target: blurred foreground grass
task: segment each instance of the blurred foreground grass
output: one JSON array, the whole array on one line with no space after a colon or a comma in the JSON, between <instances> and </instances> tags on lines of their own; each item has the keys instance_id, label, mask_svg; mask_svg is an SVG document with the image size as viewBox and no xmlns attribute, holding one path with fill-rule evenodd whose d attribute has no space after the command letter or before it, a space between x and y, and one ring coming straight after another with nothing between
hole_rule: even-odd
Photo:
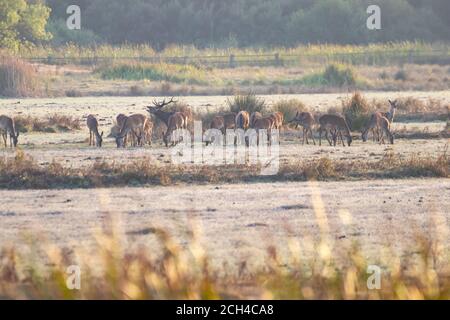
<instances>
[{"instance_id":1,"label":"blurred foreground grass","mask_svg":"<svg viewBox=\"0 0 450 320\"><path fill-rule=\"evenodd\" d=\"M79 247L73 249L63 248L44 242L30 242L29 251L19 252L13 247L5 248L0 252L0 298L7 299L249 299L450 299L450 278L449 253L446 244L449 232L445 218L435 213L429 213L434 224L433 235L422 236L418 232L415 241L409 244L413 256L397 255L391 247L380 248L379 260L375 264L381 268L381 284L379 289L369 289L367 285L373 283L368 267L372 263L356 243L338 244L331 239L324 203L321 198L318 186L314 181L309 183L313 191L312 198L316 222L320 229L320 237L316 241L288 237L282 244L274 243L267 247L263 268L250 267L250 261L241 261L234 269L227 265L219 266L215 265L201 244L201 229L193 222L187 227L188 241L180 246L176 238L161 228L152 227L147 230L158 239L157 247L140 247L125 251L119 225L112 214L108 214L103 229L95 233L96 245L92 252L88 252ZM81 273L81 290L69 290L67 286L69 279L68 266L79 266ZM352 215L348 212L340 212L343 227L352 225ZM304 253L312 249L318 254L307 260ZM282 258L280 254L286 244L288 251L287 257Z\"/></svg>"}]
</instances>

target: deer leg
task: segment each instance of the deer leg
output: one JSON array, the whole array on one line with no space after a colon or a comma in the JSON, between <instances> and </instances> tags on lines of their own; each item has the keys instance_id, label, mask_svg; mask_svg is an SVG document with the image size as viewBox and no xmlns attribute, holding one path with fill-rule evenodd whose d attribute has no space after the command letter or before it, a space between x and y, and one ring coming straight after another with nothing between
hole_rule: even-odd
<instances>
[{"instance_id":1,"label":"deer leg","mask_svg":"<svg viewBox=\"0 0 450 320\"><path fill-rule=\"evenodd\" d=\"M332 146L332 143L330 139L329 138L329 132L326 128L325 130L325 137L329 143L330 146Z\"/></svg>"},{"instance_id":2,"label":"deer leg","mask_svg":"<svg viewBox=\"0 0 450 320\"><path fill-rule=\"evenodd\" d=\"M313 144L316 145L316 143L312 129L310 127L309 131L311 135L312 141L313 139Z\"/></svg>"},{"instance_id":3,"label":"deer leg","mask_svg":"<svg viewBox=\"0 0 450 320\"><path fill-rule=\"evenodd\" d=\"M335 146L335 139L334 134L332 130L326 130L326 137L331 147L332 145L333 147L333 142ZM329 135L331 135L331 140L329 136Z\"/></svg>"},{"instance_id":4,"label":"deer leg","mask_svg":"<svg viewBox=\"0 0 450 320\"><path fill-rule=\"evenodd\" d=\"M384 138L384 134L382 131L381 134L379 137L379 142L380 146L381 144L385 144Z\"/></svg>"},{"instance_id":5,"label":"deer leg","mask_svg":"<svg viewBox=\"0 0 450 320\"><path fill-rule=\"evenodd\" d=\"M342 132L339 130L339 135L343 146L345 147L345 144L343 138Z\"/></svg>"},{"instance_id":6,"label":"deer leg","mask_svg":"<svg viewBox=\"0 0 450 320\"><path fill-rule=\"evenodd\" d=\"M322 127L320 127L319 132L319 146L321 146L322 132L323 128L322 130Z\"/></svg>"},{"instance_id":7,"label":"deer leg","mask_svg":"<svg viewBox=\"0 0 450 320\"><path fill-rule=\"evenodd\" d=\"M2 133L2 137L4 142L5 148L7 148L7 133Z\"/></svg>"}]
</instances>

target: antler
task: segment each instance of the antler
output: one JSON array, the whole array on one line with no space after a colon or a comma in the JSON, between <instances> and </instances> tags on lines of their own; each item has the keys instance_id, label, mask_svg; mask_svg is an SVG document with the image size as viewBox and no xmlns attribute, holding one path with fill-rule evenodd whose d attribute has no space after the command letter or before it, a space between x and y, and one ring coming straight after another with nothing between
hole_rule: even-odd
<instances>
[{"instance_id":1,"label":"antler","mask_svg":"<svg viewBox=\"0 0 450 320\"><path fill-rule=\"evenodd\" d=\"M169 100L171 101L166 102L166 100L165 98L162 102L158 102L156 99L153 101L153 105L158 108L160 109L172 103L176 103L177 101L174 100L174 97L173 97Z\"/></svg>"}]
</instances>

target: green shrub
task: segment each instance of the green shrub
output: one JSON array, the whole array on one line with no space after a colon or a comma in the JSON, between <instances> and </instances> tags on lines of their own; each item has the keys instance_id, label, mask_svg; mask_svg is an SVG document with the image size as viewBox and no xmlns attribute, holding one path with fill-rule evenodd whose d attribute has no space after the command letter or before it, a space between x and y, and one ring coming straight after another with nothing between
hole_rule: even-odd
<instances>
[{"instance_id":1,"label":"green shrub","mask_svg":"<svg viewBox=\"0 0 450 320\"><path fill-rule=\"evenodd\" d=\"M296 99L290 99L288 100L281 100L275 103L272 108L274 112L279 112L283 113L285 121L289 121L293 119L298 111L299 112L307 111L307 109L303 103L300 100Z\"/></svg>"},{"instance_id":2,"label":"green shrub","mask_svg":"<svg viewBox=\"0 0 450 320\"><path fill-rule=\"evenodd\" d=\"M115 64L111 66L102 66L95 71L100 74L103 79L108 80L116 79L133 80L141 80L164 81L176 83L183 83L200 85L204 85L208 84L206 77L206 73L203 69L190 65L185 65L167 64L163 63L157 64L133 62L134 63L125 63Z\"/></svg>"},{"instance_id":3,"label":"green shrub","mask_svg":"<svg viewBox=\"0 0 450 320\"><path fill-rule=\"evenodd\" d=\"M265 112L267 108L266 104L264 99L259 98L253 94L250 93L246 95L236 95L232 100L228 99L227 104L231 112L237 113L241 111L246 111L250 113L257 112Z\"/></svg>"},{"instance_id":4,"label":"green shrub","mask_svg":"<svg viewBox=\"0 0 450 320\"><path fill-rule=\"evenodd\" d=\"M342 108L343 112L348 124L352 130L361 131L368 121L373 110L370 105L360 92L356 92L351 98L342 102Z\"/></svg>"},{"instance_id":5,"label":"green shrub","mask_svg":"<svg viewBox=\"0 0 450 320\"><path fill-rule=\"evenodd\" d=\"M321 72L308 75L302 78L299 82L307 86L330 86L335 87L354 86L358 84L363 84L363 81L359 79L354 69L348 66L341 64L334 63L329 65Z\"/></svg>"},{"instance_id":6,"label":"green shrub","mask_svg":"<svg viewBox=\"0 0 450 320\"><path fill-rule=\"evenodd\" d=\"M404 70L400 70L394 75L394 79L398 81L406 81L408 78L407 72Z\"/></svg>"},{"instance_id":7,"label":"green shrub","mask_svg":"<svg viewBox=\"0 0 450 320\"><path fill-rule=\"evenodd\" d=\"M356 85L357 81L357 77L354 70L351 67L339 64L330 64L325 70L323 76L325 80L329 85L342 87L343 86L352 86Z\"/></svg>"}]
</instances>

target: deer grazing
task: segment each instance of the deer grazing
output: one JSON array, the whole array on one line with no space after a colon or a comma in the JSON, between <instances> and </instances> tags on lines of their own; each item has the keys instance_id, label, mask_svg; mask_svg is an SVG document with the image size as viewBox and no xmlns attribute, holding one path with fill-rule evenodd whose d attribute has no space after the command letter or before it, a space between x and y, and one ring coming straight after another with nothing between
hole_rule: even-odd
<instances>
[{"instance_id":1,"label":"deer grazing","mask_svg":"<svg viewBox=\"0 0 450 320\"><path fill-rule=\"evenodd\" d=\"M172 146L176 144L176 143L173 138L173 132L179 129L185 129L186 126L185 121L185 115L181 112L175 112L168 120L168 128L166 132L163 137L163 140L167 148L168 147L169 139L170 137L172 141Z\"/></svg>"},{"instance_id":2,"label":"deer grazing","mask_svg":"<svg viewBox=\"0 0 450 320\"><path fill-rule=\"evenodd\" d=\"M352 138L350 130L345 118L339 115L326 114L320 117L319 120L320 127L319 130L319 145L321 145L322 132L325 131L325 136L331 147L334 144L336 147L336 141L338 137L340 137L343 145L345 148L345 144L342 137L342 132L343 130L347 140L348 147L352 142ZM331 134L333 139L333 144L330 140L328 134Z\"/></svg>"},{"instance_id":3,"label":"deer grazing","mask_svg":"<svg viewBox=\"0 0 450 320\"><path fill-rule=\"evenodd\" d=\"M274 129L276 129L278 130L282 128L284 120L284 116L283 113L279 112L275 112L268 117L271 117L273 119L273 123Z\"/></svg>"},{"instance_id":4,"label":"deer grazing","mask_svg":"<svg viewBox=\"0 0 450 320\"><path fill-rule=\"evenodd\" d=\"M378 132L382 131L381 132L381 136L380 133L378 137L380 145L382 142L384 145L384 136L385 134L388 138L390 143L394 145L394 137L390 130L390 123L388 119L380 113L374 113L371 117L369 122L362 132L362 138L363 142L367 141L368 132L374 129L375 127Z\"/></svg>"},{"instance_id":5,"label":"deer grazing","mask_svg":"<svg viewBox=\"0 0 450 320\"><path fill-rule=\"evenodd\" d=\"M316 144L313 133L313 128L315 124L315 119L312 113L308 112L297 112L295 118L289 122L292 123L296 123L296 129L297 129L299 125L303 127L303 139L302 144L304 145L306 138L306 142L309 146L308 136L308 132L309 133L313 141L314 145Z\"/></svg>"},{"instance_id":6,"label":"deer grazing","mask_svg":"<svg viewBox=\"0 0 450 320\"><path fill-rule=\"evenodd\" d=\"M250 117L248 112L246 111L241 111L236 115L235 122L235 129L241 129L245 130L249 127Z\"/></svg>"},{"instance_id":7,"label":"deer grazing","mask_svg":"<svg viewBox=\"0 0 450 320\"><path fill-rule=\"evenodd\" d=\"M145 138L145 130L146 122L150 120L145 116L141 114L134 114L129 116L125 119L119 132L115 139L116 139L116 144L118 148L125 147L125 138L128 134L132 134L137 139L131 143L133 147L142 146Z\"/></svg>"},{"instance_id":8,"label":"deer grazing","mask_svg":"<svg viewBox=\"0 0 450 320\"><path fill-rule=\"evenodd\" d=\"M18 143L19 132L15 127L15 123L13 119L9 117L2 115L0 117L0 131L2 132L2 136L4 143L6 149L7 145L7 137L9 133L10 141L10 147L16 147Z\"/></svg>"},{"instance_id":9,"label":"deer grazing","mask_svg":"<svg viewBox=\"0 0 450 320\"><path fill-rule=\"evenodd\" d=\"M235 130L239 130L240 129L245 131L249 128L250 120L250 116L248 112L246 111L241 111L236 115L235 122ZM234 144L237 145L238 137L235 137L235 141ZM248 144L247 138L246 137L245 139L247 146Z\"/></svg>"},{"instance_id":10,"label":"deer grazing","mask_svg":"<svg viewBox=\"0 0 450 320\"><path fill-rule=\"evenodd\" d=\"M265 130L267 133L267 139L269 144L273 143L272 142L272 130L275 128L276 124L276 119L275 119L271 116L262 117L260 116L256 116L253 118L252 127L256 130L257 134L257 143L259 146L260 130Z\"/></svg>"},{"instance_id":11,"label":"deer grazing","mask_svg":"<svg viewBox=\"0 0 450 320\"><path fill-rule=\"evenodd\" d=\"M219 115L215 116L211 121L209 127L211 129L216 129L221 131L223 135L225 135L227 129L234 129L235 127L235 122L236 114L234 113L227 113L229 114ZM207 146L213 141L206 141L206 146Z\"/></svg>"},{"instance_id":12,"label":"deer grazing","mask_svg":"<svg viewBox=\"0 0 450 320\"><path fill-rule=\"evenodd\" d=\"M253 128L254 126L255 120L260 119L263 117L261 113L259 112L254 112L250 115L249 122L249 126Z\"/></svg>"},{"instance_id":13,"label":"deer grazing","mask_svg":"<svg viewBox=\"0 0 450 320\"><path fill-rule=\"evenodd\" d=\"M88 115L87 120L87 126L89 130L90 135L89 140L89 146L93 146L102 147L103 137L103 132L100 134L98 130L98 122L94 115Z\"/></svg>"},{"instance_id":14,"label":"deer grazing","mask_svg":"<svg viewBox=\"0 0 450 320\"><path fill-rule=\"evenodd\" d=\"M128 117L124 114L118 114L116 118L117 127L118 129L114 136L115 138L119 134L125 122ZM130 132L130 133L126 135L123 139L123 146L125 147L127 144L129 138L130 140L132 145L135 144L136 137L135 136L135 135Z\"/></svg>"}]
</instances>

